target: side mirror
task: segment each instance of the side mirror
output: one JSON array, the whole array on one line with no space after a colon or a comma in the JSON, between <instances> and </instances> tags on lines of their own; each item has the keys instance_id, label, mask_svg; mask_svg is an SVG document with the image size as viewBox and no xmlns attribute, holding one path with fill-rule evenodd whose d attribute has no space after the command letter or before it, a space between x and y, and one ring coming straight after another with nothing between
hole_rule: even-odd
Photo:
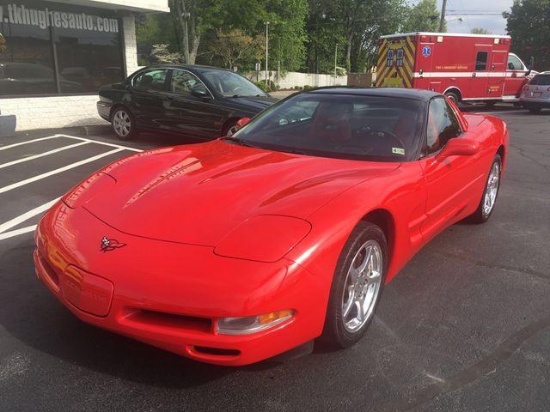
<instances>
[{"instance_id":1,"label":"side mirror","mask_svg":"<svg viewBox=\"0 0 550 412\"><path fill-rule=\"evenodd\" d=\"M458 138L453 138L448 141L440 152L436 157L437 161L441 161L451 156L471 156L479 152L479 144L475 141L470 139L457 137Z\"/></svg>"},{"instance_id":2,"label":"side mirror","mask_svg":"<svg viewBox=\"0 0 550 412\"><path fill-rule=\"evenodd\" d=\"M192 88L191 90L191 94L195 97L201 98L205 98L209 97L208 92L208 91L202 88Z\"/></svg>"}]
</instances>

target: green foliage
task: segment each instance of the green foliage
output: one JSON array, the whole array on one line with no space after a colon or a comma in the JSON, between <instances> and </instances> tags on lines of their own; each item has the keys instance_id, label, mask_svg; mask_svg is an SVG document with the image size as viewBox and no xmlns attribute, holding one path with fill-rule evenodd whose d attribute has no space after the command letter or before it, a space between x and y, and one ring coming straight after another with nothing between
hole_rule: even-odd
<instances>
[{"instance_id":1,"label":"green foliage","mask_svg":"<svg viewBox=\"0 0 550 412\"><path fill-rule=\"evenodd\" d=\"M440 14L436 4L436 0L422 0L409 10L402 29L403 32L439 32ZM444 31L446 31L445 27Z\"/></svg>"},{"instance_id":2,"label":"green foliage","mask_svg":"<svg viewBox=\"0 0 550 412\"><path fill-rule=\"evenodd\" d=\"M275 84L272 80L268 80L267 82L264 80L260 80L259 82L255 82L255 84L259 87L265 92L268 93L277 90L277 86Z\"/></svg>"},{"instance_id":3,"label":"green foliage","mask_svg":"<svg viewBox=\"0 0 550 412\"><path fill-rule=\"evenodd\" d=\"M474 28L469 32L472 34L485 34L487 35L492 34L491 32L486 29L482 28Z\"/></svg>"},{"instance_id":4,"label":"green foliage","mask_svg":"<svg viewBox=\"0 0 550 412\"><path fill-rule=\"evenodd\" d=\"M507 32L512 38L512 51L516 53L525 60L532 56L535 56L535 68L540 71L550 69L550 0L516 0L513 5L510 13L503 13L503 17L507 19Z\"/></svg>"}]
</instances>

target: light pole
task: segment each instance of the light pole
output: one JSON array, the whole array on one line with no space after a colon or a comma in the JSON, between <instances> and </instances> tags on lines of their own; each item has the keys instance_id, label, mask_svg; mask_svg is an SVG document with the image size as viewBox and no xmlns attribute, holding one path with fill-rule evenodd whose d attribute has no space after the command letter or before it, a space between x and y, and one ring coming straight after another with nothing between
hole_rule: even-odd
<instances>
[{"instance_id":1,"label":"light pole","mask_svg":"<svg viewBox=\"0 0 550 412\"><path fill-rule=\"evenodd\" d=\"M265 24L266 28L266 47L265 66L265 77L266 87L268 83L268 69L269 49L269 26L270 22L266 20Z\"/></svg>"}]
</instances>

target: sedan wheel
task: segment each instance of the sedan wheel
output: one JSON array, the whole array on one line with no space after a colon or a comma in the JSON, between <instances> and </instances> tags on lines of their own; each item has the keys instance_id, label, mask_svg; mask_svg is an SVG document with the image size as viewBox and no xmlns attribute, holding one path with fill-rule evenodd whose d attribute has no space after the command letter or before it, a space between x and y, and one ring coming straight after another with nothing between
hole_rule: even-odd
<instances>
[{"instance_id":1,"label":"sedan wheel","mask_svg":"<svg viewBox=\"0 0 550 412\"><path fill-rule=\"evenodd\" d=\"M502 162L500 155L497 154L494 159L487 180L484 192L481 200L475 213L471 217L475 223L483 223L488 220L494 209L499 191Z\"/></svg>"},{"instance_id":2,"label":"sedan wheel","mask_svg":"<svg viewBox=\"0 0 550 412\"><path fill-rule=\"evenodd\" d=\"M133 138L136 134L135 126L133 118L131 114L124 108L119 108L115 110L112 116L111 124L114 131L118 138L122 140L128 140Z\"/></svg>"},{"instance_id":3,"label":"sedan wheel","mask_svg":"<svg viewBox=\"0 0 550 412\"><path fill-rule=\"evenodd\" d=\"M385 276L387 263L387 245L385 235L379 227L371 223L361 222L352 233L340 257L333 282L323 337L331 345L343 348L355 344L365 333L369 324L372 320L376 306L379 300Z\"/></svg>"}]
</instances>

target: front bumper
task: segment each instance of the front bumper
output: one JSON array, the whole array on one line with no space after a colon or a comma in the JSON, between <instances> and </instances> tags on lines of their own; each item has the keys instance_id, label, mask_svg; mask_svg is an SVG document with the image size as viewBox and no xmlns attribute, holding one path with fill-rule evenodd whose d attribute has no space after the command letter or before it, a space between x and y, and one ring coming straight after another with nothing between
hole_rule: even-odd
<instances>
[{"instance_id":1,"label":"front bumper","mask_svg":"<svg viewBox=\"0 0 550 412\"><path fill-rule=\"evenodd\" d=\"M112 105L112 103L100 100L96 104L97 109L99 116L105 120L110 122L110 116Z\"/></svg>"},{"instance_id":2,"label":"front bumper","mask_svg":"<svg viewBox=\"0 0 550 412\"><path fill-rule=\"evenodd\" d=\"M236 366L253 363L282 353L318 337L322 330L328 297L328 293L303 266L285 260L270 264L215 256L211 247L186 245L140 238L119 232L100 221L83 208L71 209L60 202L48 212L39 225L35 235L37 248L33 256L37 275L57 298L80 319L86 322L196 360L215 364ZM283 309L293 309L295 314L291 320L259 333L234 336L216 334L216 320L222 317L251 316ZM103 253L100 248L103 235L123 246Z\"/></svg>"}]
</instances>

